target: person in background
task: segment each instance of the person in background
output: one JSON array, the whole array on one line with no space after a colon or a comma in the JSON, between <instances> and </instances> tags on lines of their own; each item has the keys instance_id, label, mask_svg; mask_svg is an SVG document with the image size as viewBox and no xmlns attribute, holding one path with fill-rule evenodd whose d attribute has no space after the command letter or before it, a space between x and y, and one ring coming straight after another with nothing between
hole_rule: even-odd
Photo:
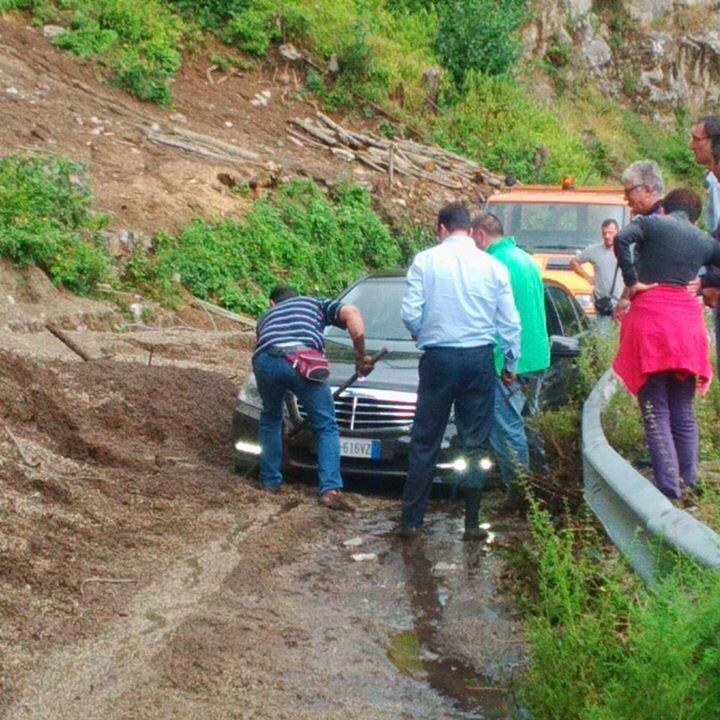
<instances>
[{"instance_id":1,"label":"person in background","mask_svg":"<svg viewBox=\"0 0 720 720\"><path fill-rule=\"evenodd\" d=\"M471 220L467 208L460 202L442 207L437 218L438 244L417 254L407 274L407 287L402 306L402 319L423 354L420 360L417 405L412 431L407 476L402 499L401 536L409 537L418 533L423 522L442 438L453 406L460 440L467 467L459 482L464 486L465 508L465 540L481 540L485 534L479 526L479 507L486 474L481 465L492 427L495 380L493 349L499 336L502 349L501 379L507 384L514 382L520 347L520 322L513 298L507 269L499 261L478 250L470 234Z\"/></svg>"},{"instance_id":2,"label":"person in background","mask_svg":"<svg viewBox=\"0 0 720 720\"><path fill-rule=\"evenodd\" d=\"M520 353L515 380L510 383L501 382L499 374L502 370L502 357L497 347L495 353L496 381L494 405L494 420L490 436L490 443L498 463L501 479L507 490L505 509L512 512L523 507L522 496L518 483L518 472L529 474L531 469L529 442L530 438L536 446L534 454L543 457L541 438L535 431L530 437L523 416L534 416L539 408L539 390L550 361L550 348L547 330L543 283L538 265L528 253L518 247L513 237L505 236L502 222L493 214L481 214L473 219L471 234L477 246L502 263L508 270L511 287L521 326Z\"/></svg>"},{"instance_id":3,"label":"person in background","mask_svg":"<svg viewBox=\"0 0 720 720\"><path fill-rule=\"evenodd\" d=\"M252 362L262 403L259 425L260 457L260 481L263 488L270 491L279 491L281 481L283 408L286 392L291 391L297 396L307 411L317 445L319 497L321 503L331 509L353 512L355 508L342 493L343 482L340 471L339 436L329 382L306 379L295 370L287 356L301 348L324 352L323 329L330 324L346 329L353 343L357 373L367 375L372 369L372 360L365 352L363 319L357 307L337 301L298 295L292 287L278 285L270 293L270 308L257 321L257 340Z\"/></svg>"},{"instance_id":4,"label":"person in background","mask_svg":"<svg viewBox=\"0 0 720 720\"><path fill-rule=\"evenodd\" d=\"M624 285L614 253L614 241L619 229L618 224L614 219L605 219L601 225L601 232L602 242L592 244L582 250L573 258L569 262L569 268L593 286L593 296L598 318L612 316L612 312L620 299L624 290ZM593 267L593 276L586 272L582 265L588 261Z\"/></svg>"},{"instance_id":5,"label":"person in background","mask_svg":"<svg viewBox=\"0 0 720 720\"><path fill-rule=\"evenodd\" d=\"M657 164L649 160L640 160L632 163L623 171L621 178L624 188L624 195L633 216L650 216L662 212L662 201L664 193L664 184L661 172ZM613 318L617 323L629 307L629 297L626 287L613 312Z\"/></svg>"},{"instance_id":6,"label":"person in background","mask_svg":"<svg viewBox=\"0 0 720 720\"><path fill-rule=\"evenodd\" d=\"M706 217L708 228L715 238L720 241L719 229L720 215L720 170L718 163L720 156L720 115L701 117L692 127L690 147L698 164L704 166L708 171L705 178L708 200L706 208ZM718 371L720 374L720 267L709 267L699 280L705 304L714 310L714 326L716 346L716 359Z\"/></svg>"},{"instance_id":7,"label":"person in background","mask_svg":"<svg viewBox=\"0 0 720 720\"><path fill-rule=\"evenodd\" d=\"M612 366L629 392L638 398L656 485L668 498L681 498L683 488L695 489L698 479L698 433L693 408L695 391L705 392L711 377L707 339L702 316L702 307L686 288L703 264L720 264L720 244L693 225L701 213L701 200L693 191L681 188L671 191L662 202L665 215L639 216L619 232L615 242L615 252L630 296L630 307L621 324L619 347ZM639 249L635 263L630 248L633 243Z\"/></svg>"},{"instance_id":8,"label":"person in background","mask_svg":"<svg viewBox=\"0 0 720 720\"><path fill-rule=\"evenodd\" d=\"M720 116L716 115L700 117L692 127L689 148L693 153L698 164L705 167L707 171L704 182L707 193L706 216L706 221L709 232L717 237L717 229L720 218L720 182L715 175L714 170L716 165L713 153L713 145L720 146Z\"/></svg>"}]
</instances>

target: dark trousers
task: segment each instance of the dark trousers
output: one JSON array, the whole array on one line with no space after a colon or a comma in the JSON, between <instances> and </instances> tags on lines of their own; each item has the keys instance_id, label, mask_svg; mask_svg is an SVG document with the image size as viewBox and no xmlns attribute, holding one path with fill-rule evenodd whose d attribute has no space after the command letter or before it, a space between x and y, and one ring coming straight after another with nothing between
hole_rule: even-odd
<instances>
[{"instance_id":1,"label":"dark trousers","mask_svg":"<svg viewBox=\"0 0 720 720\"><path fill-rule=\"evenodd\" d=\"M476 496L484 484L484 473L479 466L479 460L486 451L492 423L495 386L492 345L471 348L452 348L438 347L426 349L420 361L417 407L412 429L407 478L403 491L402 524L408 527L416 527L422 524L434 476L437 457L453 404L460 441L469 466L462 481Z\"/></svg>"},{"instance_id":2,"label":"dark trousers","mask_svg":"<svg viewBox=\"0 0 720 720\"><path fill-rule=\"evenodd\" d=\"M697 482L699 445L698 432L693 408L696 380L693 375L681 380L671 372L663 372L650 375L638 394L648 447L656 484L659 490L668 497L680 497L680 480L690 487Z\"/></svg>"}]
</instances>

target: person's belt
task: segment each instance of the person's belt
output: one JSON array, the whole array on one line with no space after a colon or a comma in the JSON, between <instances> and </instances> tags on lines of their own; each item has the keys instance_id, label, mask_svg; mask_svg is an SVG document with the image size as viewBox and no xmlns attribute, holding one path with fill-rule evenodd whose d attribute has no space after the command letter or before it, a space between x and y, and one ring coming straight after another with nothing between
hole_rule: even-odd
<instances>
[{"instance_id":1,"label":"person's belt","mask_svg":"<svg viewBox=\"0 0 720 720\"><path fill-rule=\"evenodd\" d=\"M308 349L304 344L289 344L287 345L272 345L267 347L264 351L265 352L272 356L279 357L285 357L289 353L295 352L299 350Z\"/></svg>"}]
</instances>

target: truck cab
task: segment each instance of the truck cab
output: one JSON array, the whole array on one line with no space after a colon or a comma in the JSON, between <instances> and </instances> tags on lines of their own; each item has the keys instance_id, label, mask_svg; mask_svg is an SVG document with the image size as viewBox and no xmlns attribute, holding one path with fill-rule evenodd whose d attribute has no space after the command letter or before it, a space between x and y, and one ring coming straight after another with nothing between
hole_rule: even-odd
<instances>
[{"instance_id":1,"label":"truck cab","mask_svg":"<svg viewBox=\"0 0 720 720\"><path fill-rule=\"evenodd\" d=\"M577 300L587 315L594 315L593 287L569 268L569 261L578 251L601 240L600 230L604 219L614 219L620 228L630 220L630 210L626 202L622 187L575 187L570 178L564 178L562 184L556 187L543 185L517 185L504 192L490 196L486 202L485 211L496 215L503 223L505 234L514 237L518 245L532 255L540 268L543 279L555 281L565 287ZM583 267L592 275L593 269L589 263Z\"/></svg>"}]
</instances>

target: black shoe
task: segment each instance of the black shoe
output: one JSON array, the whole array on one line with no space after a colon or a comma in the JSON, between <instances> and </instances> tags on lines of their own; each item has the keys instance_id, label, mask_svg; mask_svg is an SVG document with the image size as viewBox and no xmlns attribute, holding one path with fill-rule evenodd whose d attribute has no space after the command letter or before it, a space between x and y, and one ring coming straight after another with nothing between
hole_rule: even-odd
<instances>
[{"instance_id":1,"label":"black shoe","mask_svg":"<svg viewBox=\"0 0 720 720\"><path fill-rule=\"evenodd\" d=\"M528 505L527 500L521 489L516 485L509 486L504 500L501 506L501 511L505 514L521 514L528 510Z\"/></svg>"},{"instance_id":2,"label":"black shoe","mask_svg":"<svg viewBox=\"0 0 720 720\"><path fill-rule=\"evenodd\" d=\"M408 526L402 525L398 531L398 536L402 538L412 538L418 536L420 532L420 526Z\"/></svg>"},{"instance_id":3,"label":"black shoe","mask_svg":"<svg viewBox=\"0 0 720 720\"><path fill-rule=\"evenodd\" d=\"M487 540L489 534L487 530L483 528L479 527L473 528L465 528L463 536L463 541L467 541L480 542Z\"/></svg>"}]
</instances>

